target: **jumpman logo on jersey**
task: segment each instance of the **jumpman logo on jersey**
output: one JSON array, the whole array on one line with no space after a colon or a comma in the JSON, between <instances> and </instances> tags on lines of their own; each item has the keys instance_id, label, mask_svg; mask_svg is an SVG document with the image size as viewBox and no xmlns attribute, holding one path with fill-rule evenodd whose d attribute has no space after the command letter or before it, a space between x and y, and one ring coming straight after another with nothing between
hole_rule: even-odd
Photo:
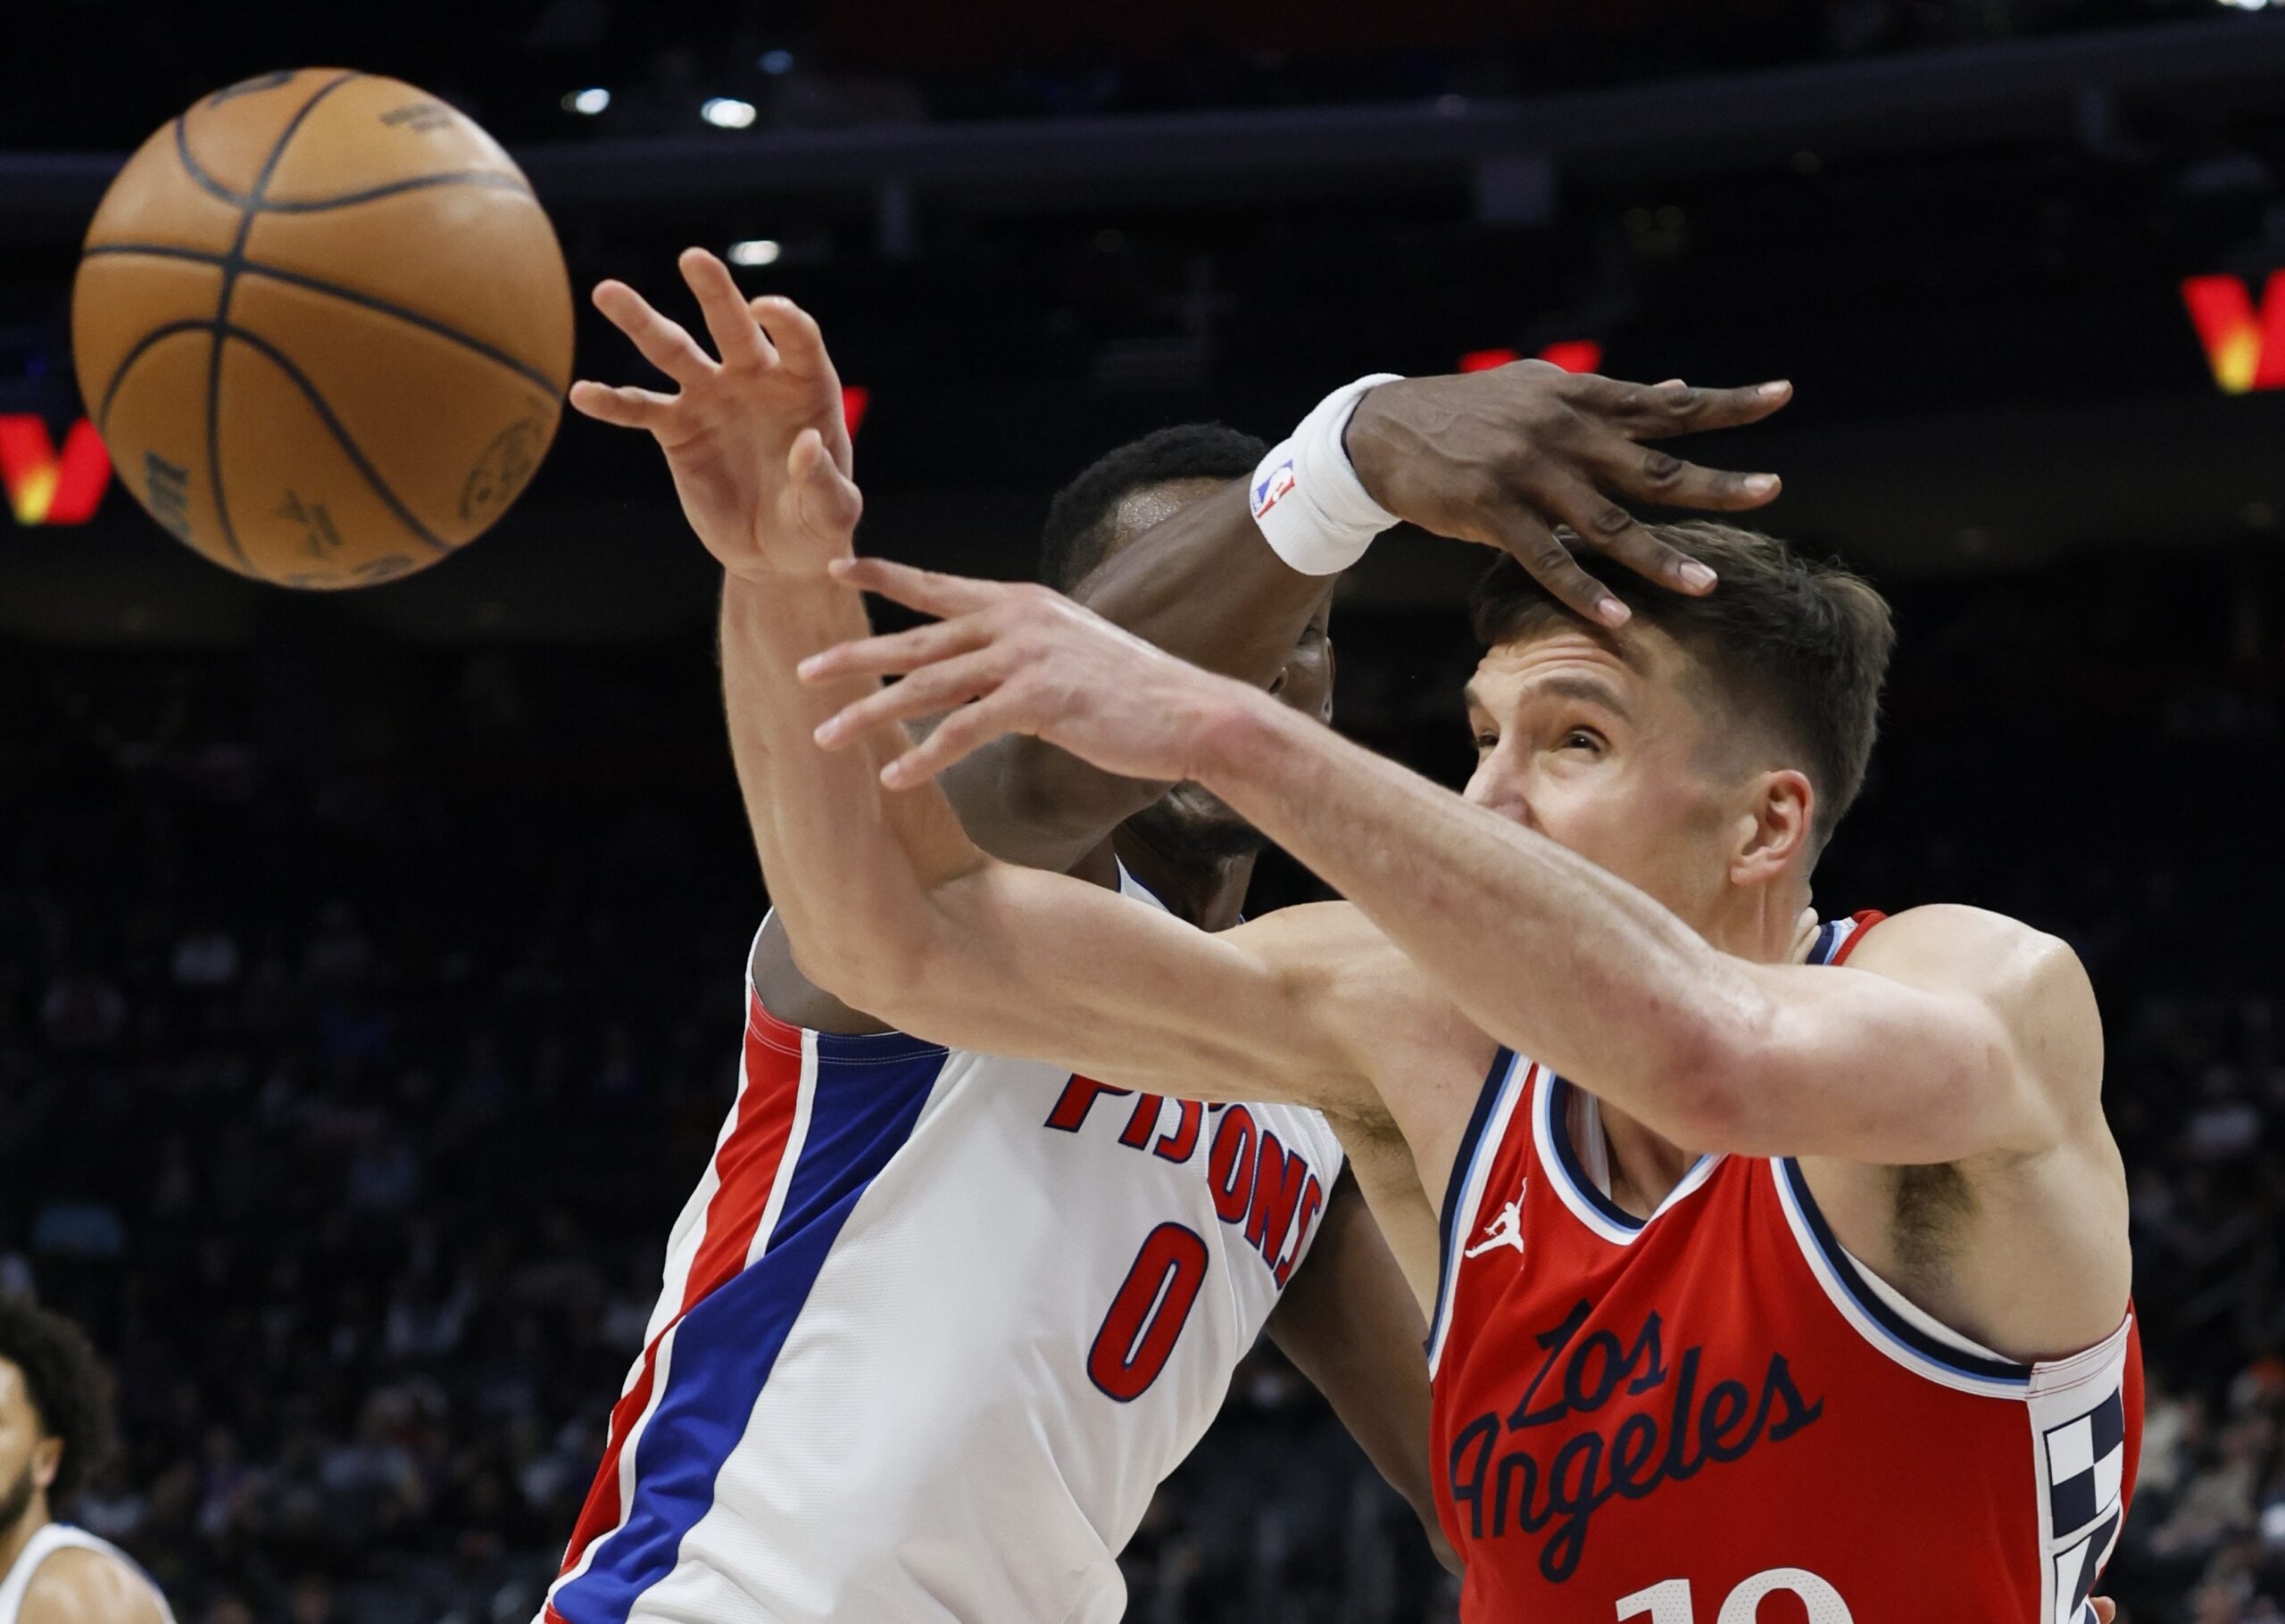
<instances>
[{"instance_id":1,"label":"jumpman logo on jersey","mask_svg":"<svg viewBox=\"0 0 2285 1624\"><path fill-rule=\"evenodd\" d=\"M1510 1246L1520 1254L1525 1251L1520 1224L1520 1205L1524 1193L1520 1189L1517 1197L1505 1205L1498 1218L1487 1226L1485 1239L1464 1253L1464 1257L1472 1259L1491 1250Z\"/></svg>"}]
</instances>

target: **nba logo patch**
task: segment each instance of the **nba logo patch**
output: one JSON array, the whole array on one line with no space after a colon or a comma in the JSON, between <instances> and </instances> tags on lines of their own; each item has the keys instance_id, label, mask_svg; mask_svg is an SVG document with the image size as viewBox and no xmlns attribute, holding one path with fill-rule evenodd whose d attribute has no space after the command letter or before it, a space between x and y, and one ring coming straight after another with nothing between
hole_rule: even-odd
<instances>
[{"instance_id":1,"label":"nba logo patch","mask_svg":"<svg viewBox=\"0 0 2285 1624\"><path fill-rule=\"evenodd\" d=\"M1253 516L1258 519L1266 515L1282 497L1291 492L1297 483L1292 460L1289 458L1270 473L1255 489L1252 509Z\"/></svg>"}]
</instances>

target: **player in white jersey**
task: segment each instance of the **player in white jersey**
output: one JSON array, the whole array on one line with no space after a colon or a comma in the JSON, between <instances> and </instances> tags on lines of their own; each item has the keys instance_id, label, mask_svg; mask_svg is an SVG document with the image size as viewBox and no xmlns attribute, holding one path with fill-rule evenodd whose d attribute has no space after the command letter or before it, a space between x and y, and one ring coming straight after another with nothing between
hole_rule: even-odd
<instances>
[{"instance_id":1,"label":"player in white jersey","mask_svg":"<svg viewBox=\"0 0 2285 1624\"><path fill-rule=\"evenodd\" d=\"M816 931L774 917L755 946L739 1098L670 1242L664 1292L611 1427L605 1458L546 1610L551 1624L819 1620L1111 1620L1124 1606L1116 1558L1161 1479L1195 1444L1264 1325L1327 1396L1387 1476L1426 1512L1426 1398L1420 1312L1342 1171L1342 1148L1324 1118L1292 1107L1187 1103L1109 1089L1053 1067L952 1050L893 1031L821 993L797 965ZM720 263L693 250L683 264L726 360L719 366L624 286L605 284L596 302L685 393L577 386L579 410L658 435L693 526L725 566L726 693L748 808L765 860L775 845L769 746L740 724L761 705L744 654L781 597L818 584L772 576L760 538L778 516L795 430L815 430L824 454L850 464L834 372L809 319L782 300L744 304ZM1146 442L1084 476L1051 518L1051 577L1146 639L1322 712L1327 704L1326 582L1296 577L1260 542L1243 477L1259 448L1198 434ZM970 834L1003 858L1080 874L1212 929L1235 922L1257 842L1209 797L1115 779L1018 740L974 761L952 790ZM1633 452L1667 500L1695 500L1724 480L1645 452L1591 414L1554 411L1541 372L1398 389L1424 434L1451 423L1450 383L1470 390L1480 432L1417 453L1415 518L1451 529L1455 489L1475 493L1494 530L1544 481L1550 513L1595 496L1591 460ZM1496 491L1475 463L1490 438L1525 476Z\"/></svg>"},{"instance_id":2,"label":"player in white jersey","mask_svg":"<svg viewBox=\"0 0 2285 1624\"><path fill-rule=\"evenodd\" d=\"M0 1298L0 1624L173 1624L172 1614L154 1585L128 1556L98 1537L55 1520L50 1508L72 1492L104 1434L104 1407L99 1367L85 1337L65 1319L27 1304Z\"/></svg>"}]
</instances>

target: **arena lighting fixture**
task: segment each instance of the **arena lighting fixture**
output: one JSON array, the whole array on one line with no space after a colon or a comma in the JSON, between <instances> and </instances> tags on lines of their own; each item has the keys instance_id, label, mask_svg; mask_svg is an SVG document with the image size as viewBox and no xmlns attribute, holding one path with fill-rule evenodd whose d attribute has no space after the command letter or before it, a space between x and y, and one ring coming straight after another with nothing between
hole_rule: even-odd
<instances>
[{"instance_id":1,"label":"arena lighting fixture","mask_svg":"<svg viewBox=\"0 0 2285 1624\"><path fill-rule=\"evenodd\" d=\"M735 242L729 245L727 256L730 263L739 266L761 266L775 263L780 257L782 250L779 243L770 239L752 239Z\"/></svg>"},{"instance_id":2,"label":"arena lighting fixture","mask_svg":"<svg viewBox=\"0 0 2285 1624\"><path fill-rule=\"evenodd\" d=\"M773 76L782 75L791 70L794 64L794 56L790 51L782 47L766 52L759 60L759 65L763 71Z\"/></svg>"},{"instance_id":3,"label":"arena lighting fixture","mask_svg":"<svg viewBox=\"0 0 2285 1624\"><path fill-rule=\"evenodd\" d=\"M562 99L562 106L568 111L588 116L599 114L607 110L611 101L611 92L604 87L592 87L568 93Z\"/></svg>"},{"instance_id":4,"label":"arena lighting fixture","mask_svg":"<svg viewBox=\"0 0 2285 1624\"><path fill-rule=\"evenodd\" d=\"M752 104L737 98L719 96L706 100L700 111L702 118L710 124L718 128L730 129L744 129L754 123L757 114Z\"/></svg>"}]
</instances>

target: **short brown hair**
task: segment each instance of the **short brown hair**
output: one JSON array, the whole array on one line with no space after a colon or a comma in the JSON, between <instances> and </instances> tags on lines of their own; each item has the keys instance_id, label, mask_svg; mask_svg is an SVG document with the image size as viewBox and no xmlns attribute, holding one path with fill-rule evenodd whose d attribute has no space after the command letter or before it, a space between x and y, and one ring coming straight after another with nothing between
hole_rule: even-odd
<instances>
[{"instance_id":1,"label":"short brown hair","mask_svg":"<svg viewBox=\"0 0 2285 1624\"><path fill-rule=\"evenodd\" d=\"M1703 599L1671 592L1611 563L1567 531L1558 533L1576 561L1647 623L1661 629L1692 654L1729 701L1768 724L1777 742L1796 751L1816 792L1812 854L1822 847L1860 791L1877 731L1880 695L1895 639L1890 606L1874 587L1840 563L1806 559L1777 538L1715 521L1645 526L1652 535L1716 570L1720 584ZM1583 625L1509 557L1503 556L1479 585L1470 609L1475 633L1487 646L1514 642L1558 624Z\"/></svg>"}]
</instances>

